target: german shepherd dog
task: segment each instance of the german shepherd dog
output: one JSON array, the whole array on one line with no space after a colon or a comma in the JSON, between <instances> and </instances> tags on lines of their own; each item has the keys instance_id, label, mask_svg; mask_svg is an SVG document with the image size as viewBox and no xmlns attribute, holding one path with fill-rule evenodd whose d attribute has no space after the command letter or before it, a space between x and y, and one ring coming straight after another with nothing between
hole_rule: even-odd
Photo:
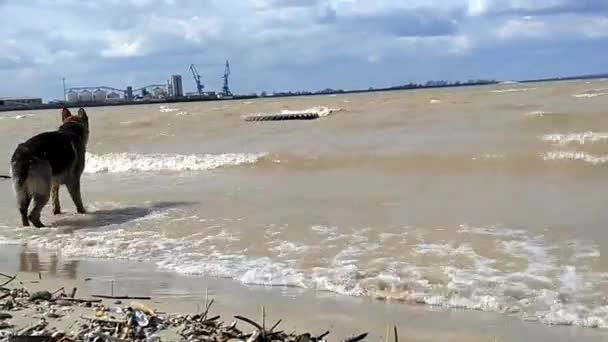
<instances>
[{"instance_id":1,"label":"german shepherd dog","mask_svg":"<svg viewBox=\"0 0 608 342\"><path fill-rule=\"evenodd\" d=\"M11 159L11 171L19 210L23 226L29 226L29 222L39 228L44 226L40 219L42 210L52 195L53 215L61 214L59 199L59 186L65 184L76 207L78 213L85 213L80 190L80 179L85 167L85 155L89 134L89 122L88 117L84 109L80 108L77 115L72 115L65 106L62 110L62 124L57 131L53 131L41 133L18 145ZM33 200L33 208L28 216L29 205Z\"/></svg>"}]
</instances>

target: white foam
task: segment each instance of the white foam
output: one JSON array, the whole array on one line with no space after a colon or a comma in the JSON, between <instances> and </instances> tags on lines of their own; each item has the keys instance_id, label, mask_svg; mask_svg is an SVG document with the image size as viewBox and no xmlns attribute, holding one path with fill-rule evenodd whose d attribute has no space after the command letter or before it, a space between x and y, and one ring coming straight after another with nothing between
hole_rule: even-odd
<instances>
[{"instance_id":1,"label":"white foam","mask_svg":"<svg viewBox=\"0 0 608 342\"><path fill-rule=\"evenodd\" d=\"M495 93L505 93L522 92L527 92L531 90L535 90L537 88L510 88L508 89L499 89L493 90L490 92Z\"/></svg>"},{"instance_id":2,"label":"white foam","mask_svg":"<svg viewBox=\"0 0 608 342\"><path fill-rule=\"evenodd\" d=\"M502 227L495 226L485 227L475 227L464 224L460 226L460 230L459 228L458 233L474 234L479 235L485 235L503 237L507 237L520 236L525 235L525 231L518 229L513 229Z\"/></svg>"},{"instance_id":3,"label":"white foam","mask_svg":"<svg viewBox=\"0 0 608 342\"><path fill-rule=\"evenodd\" d=\"M181 110L178 108L173 108L168 106L161 105L160 107L159 105L159 111L162 112L173 112Z\"/></svg>"},{"instance_id":4,"label":"white foam","mask_svg":"<svg viewBox=\"0 0 608 342\"><path fill-rule=\"evenodd\" d=\"M576 94L571 95L576 98L592 98L606 95L606 93L602 92L584 92L586 93Z\"/></svg>"},{"instance_id":5,"label":"white foam","mask_svg":"<svg viewBox=\"0 0 608 342\"><path fill-rule=\"evenodd\" d=\"M542 136L542 140L545 141L555 143L561 145L566 145L570 143L576 143L580 144L602 142L608 142L608 133L602 132L597 132L587 131L580 133L558 134L547 134Z\"/></svg>"},{"instance_id":6,"label":"white foam","mask_svg":"<svg viewBox=\"0 0 608 342\"><path fill-rule=\"evenodd\" d=\"M497 154L483 153L485 154L480 154L482 155L472 157L472 160L497 160L504 159L506 155L502 154Z\"/></svg>"},{"instance_id":7,"label":"white foam","mask_svg":"<svg viewBox=\"0 0 608 342\"><path fill-rule=\"evenodd\" d=\"M477 227L462 225L458 233L479 235L475 239L488 239L493 242L500 241L494 249L490 247L477 250L467 243L446 243L439 241L429 241L412 245L400 240L397 249L411 250L414 256L439 258L426 265L417 263L404 253L398 255L389 250L380 250L368 241L376 241L376 235L367 228L351 229L336 227L314 226L305 232L320 238L313 243L290 240L279 240L276 233L288 228L284 225L268 225L259 244L264 251L264 256L236 244L242 236L231 225L231 220L207 218L201 220L201 226L197 233L179 238L171 238L151 228L181 223L181 211L156 210L137 228L119 225L78 230L62 235L57 229L49 231L28 230L29 234L20 240L29 244L60 250L64 257L98 257L153 261L161 268L185 274L203 275L233 279L246 284L270 286L294 286L357 296L365 296L452 308L487 311L512 314L527 320L535 320L550 324L570 324L584 326L605 327L608 320L608 308L602 305L601 285L588 267L559 259L562 253L580 251L589 246L580 242L567 241L554 246L541 237L529 238L524 231L501 226ZM331 248L328 236L345 235L344 242ZM322 249L326 257L310 259L316 249ZM483 254L490 248L492 255L500 255L497 260ZM568 303L563 303L560 298L569 298ZM0 237L5 235L0 226Z\"/></svg>"},{"instance_id":8,"label":"white foam","mask_svg":"<svg viewBox=\"0 0 608 342\"><path fill-rule=\"evenodd\" d=\"M252 164L257 162L267 154L261 153L237 153L194 155L168 154L148 154L126 153L113 153L97 155L98 154L87 153L85 173L96 173L143 172L166 171L194 171L209 170L227 166L234 166L244 164Z\"/></svg>"},{"instance_id":9,"label":"white foam","mask_svg":"<svg viewBox=\"0 0 608 342\"><path fill-rule=\"evenodd\" d=\"M18 119L23 119L35 116L31 114L19 114L21 115L17 115L13 118Z\"/></svg>"},{"instance_id":10,"label":"white foam","mask_svg":"<svg viewBox=\"0 0 608 342\"><path fill-rule=\"evenodd\" d=\"M575 151L552 151L544 153L543 157L544 161L580 161L594 165L600 165L608 162L608 155L602 156L595 156L591 154L585 152Z\"/></svg>"},{"instance_id":11,"label":"white foam","mask_svg":"<svg viewBox=\"0 0 608 342\"><path fill-rule=\"evenodd\" d=\"M525 114L525 116L536 117L541 117L552 113L548 111L538 110L534 110L536 111L532 111Z\"/></svg>"}]
</instances>

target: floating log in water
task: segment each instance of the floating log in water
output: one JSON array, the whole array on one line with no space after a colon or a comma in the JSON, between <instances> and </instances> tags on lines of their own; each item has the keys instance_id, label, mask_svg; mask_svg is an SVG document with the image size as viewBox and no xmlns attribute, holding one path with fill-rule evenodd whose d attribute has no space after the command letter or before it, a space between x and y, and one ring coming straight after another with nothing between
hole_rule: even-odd
<instances>
[{"instance_id":1,"label":"floating log in water","mask_svg":"<svg viewBox=\"0 0 608 342\"><path fill-rule=\"evenodd\" d=\"M274 121L297 120L312 120L320 118L320 115L317 113L312 112L308 113L288 114L266 114L246 116L244 119L246 121Z\"/></svg>"},{"instance_id":2,"label":"floating log in water","mask_svg":"<svg viewBox=\"0 0 608 342\"><path fill-rule=\"evenodd\" d=\"M96 298L111 299L116 299L125 300L129 299L138 300L151 300L151 297L145 296L117 296L99 295L93 295L91 296Z\"/></svg>"}]
</instances>

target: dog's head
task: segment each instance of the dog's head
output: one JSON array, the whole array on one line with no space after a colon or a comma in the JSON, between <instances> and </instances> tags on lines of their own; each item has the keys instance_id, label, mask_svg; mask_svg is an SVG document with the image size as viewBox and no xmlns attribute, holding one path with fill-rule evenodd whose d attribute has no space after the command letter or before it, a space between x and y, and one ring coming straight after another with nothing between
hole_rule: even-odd
<instances>
[{"instance_id":1,"label":"dog's head","mask_svg":"<svg viewBox=\"0 0 608 342\"><path fill-rule=\"evenodd\" d=\"M85 110L82 108L79 109L77 115L72 115L70 111L64 107L62 109L62 128L68 130L78 131L79 135L80 133L86 145L88 140L89 130L89 120Z\"/></svg>"},{"instance_id":2,"label":"dog's head","mask_svg":"<svg viewBox=\"0 0 608 342\"><path fill-rule=\"evenodd\" d=\"M72 115L70 111L67 108L63 107L62 110L62 123L64 124L68 122L74 122L82 124L86 126L88 126L88 117L84 109L80 108L77 115Z\"/></svg>"}]
</instances>

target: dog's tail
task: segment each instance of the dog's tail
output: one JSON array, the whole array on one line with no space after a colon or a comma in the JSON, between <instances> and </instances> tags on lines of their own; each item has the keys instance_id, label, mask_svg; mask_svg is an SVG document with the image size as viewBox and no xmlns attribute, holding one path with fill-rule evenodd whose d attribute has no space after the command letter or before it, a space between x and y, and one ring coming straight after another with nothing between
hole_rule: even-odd
<instances>
[{"instance_id":1,"label":"dog's tail","mask_svg":"<svg viewBox=\"0 0 608 342\"><path fill-rule=\"evenodd\" d=\"M20 188L23 187L27 179L30 167L35 158L36 158L27 147L23 145L19 145L16 150L11 159L11 175L15 184L15 186Z\"/></svg>"}]
</instances>

